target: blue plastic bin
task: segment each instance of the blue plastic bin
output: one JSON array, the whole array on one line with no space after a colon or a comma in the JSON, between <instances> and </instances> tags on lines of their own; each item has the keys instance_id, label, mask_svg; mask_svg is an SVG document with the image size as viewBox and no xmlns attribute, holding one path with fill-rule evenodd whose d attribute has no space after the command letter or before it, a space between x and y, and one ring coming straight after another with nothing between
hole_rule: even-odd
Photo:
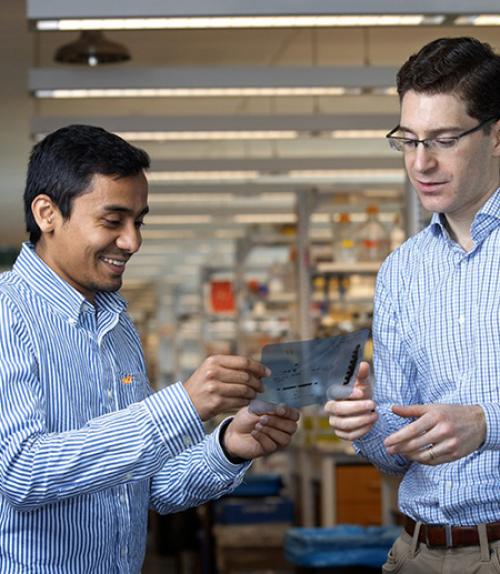
<instances>
[{"instance_id":1,"label":"blue plastic bin","mask_svg":"<svg viewBox=\"0 0 500 574\"><path fill-rule=\"evenodd\" d=\"M242 483L231 493L231 497L248 497L271 496L278 496L283 488L283 481L281 476L277 474L257 474L253 475L246 475Z\"/></svg>"},{"instance_id":2,"label":"blue plastic bin","mask_svg":"<svg viewBox=\"0 0 500 574\"><path fill-rule=\"evenodd\" d=\"M287 531L284 544L285 554L288 561L297 566L320 568L335 567L360 566L378 568L384 564L389 550L401 531L399 527L392 526L374 527L365 527L357 525L340 525L329 528L292 528Z\"/></svg>"},{"instance_id":3,"label":"blue plastic bin","mask_svg":"<svg viewBox=\"0 0 500 574\"><path fill-rule=\"evenodd\" d=\"M245 498L237 498L229 497L221 499L215 502L215 522L219 524L242 524L265 523L293 523L293 503L291 499L287 497L276 497Z\"/></svg>"}]
</instances>

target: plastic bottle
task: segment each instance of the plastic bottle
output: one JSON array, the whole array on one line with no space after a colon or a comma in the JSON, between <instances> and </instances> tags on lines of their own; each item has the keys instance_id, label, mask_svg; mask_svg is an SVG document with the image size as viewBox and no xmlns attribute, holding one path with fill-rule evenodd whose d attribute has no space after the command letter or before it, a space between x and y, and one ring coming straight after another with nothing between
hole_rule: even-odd
<instances>
[{"instance_id":1,"label":"plastic bottle","mask_svg":"<svg viewBox=\"0 0 500 574\"><path fill-rule=\"evenodd\" d=\"M389 251L389 232L379 220L379 210L377 205L370 205L366 207L367 219L365 224L361 226L359 233L358 256L359 261L374 262L381 262L387 255Z\"/></svg>"},{"instance_id":2,"label":"plastic bottle","mask_svg":"<svg viewBox=\"0 0 500 574\"><path fill-rule=\"evenodd\" d=\"M337 222L333 221L333 257L334 261L343 262L354 262L357 260L355 240L355 230L348 213L340 213Z\"/></svg>"}]
</instances>

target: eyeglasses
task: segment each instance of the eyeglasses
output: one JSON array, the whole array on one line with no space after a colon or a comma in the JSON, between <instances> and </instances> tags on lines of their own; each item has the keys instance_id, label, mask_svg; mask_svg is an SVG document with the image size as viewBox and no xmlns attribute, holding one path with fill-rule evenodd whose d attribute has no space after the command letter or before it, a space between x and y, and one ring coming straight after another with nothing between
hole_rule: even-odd
<instances>
[{"instance_id":1,"label":"eyeglasses","mask_svg":"<svg viewBox=\"0 0 500 574\"><path fill-rule=\"evenodd\" d=\"M485 120L478 125L455 136L426 138L424 139L409 138L392 135L400 129L400 124L384 136L388 139L390 147L396 151L409 153L416 150L420 142L425 149L436 152L443 152L455 148L461 138L477 131L498 119L496 117Z\"/></svg>"}]
</instances>

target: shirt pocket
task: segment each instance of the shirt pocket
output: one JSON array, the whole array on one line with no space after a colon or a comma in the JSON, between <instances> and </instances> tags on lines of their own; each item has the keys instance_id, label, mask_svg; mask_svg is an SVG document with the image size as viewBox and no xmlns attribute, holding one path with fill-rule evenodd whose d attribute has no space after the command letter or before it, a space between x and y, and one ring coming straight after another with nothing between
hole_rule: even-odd
<instances>
[{"instance_id":1,"label":"shirt pocket","mask_svg":"<svg viewBox=\"0 0 500 574\"><path fill-rule=\"evenodd\" d=\"M120 408L124 408L133 403L141 401L148 397L151 393L151 389L149 383L148 378L145 373L139 372L134 372L122 371L117 374L117 382L116 387L118 390L118 396Z\"/></svg>"}]
</instances>

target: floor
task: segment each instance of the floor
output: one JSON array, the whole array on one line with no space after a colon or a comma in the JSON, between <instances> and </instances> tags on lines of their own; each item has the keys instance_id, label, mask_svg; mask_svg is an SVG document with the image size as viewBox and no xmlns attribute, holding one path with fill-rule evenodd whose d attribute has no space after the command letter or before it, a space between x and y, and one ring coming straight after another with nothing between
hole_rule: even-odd
<instances>
[{"instance_id":1,"label":"floor","mask_svg":"<svg viewBox=\"0 0 500 574\"><path fill-rule=\"evenodd\" d=\"M178 574L175 562L172 558L166 557L162 557L149 553L146 557L146 559L142 570L142 574Z\"/></svg>"}]
</instances>

